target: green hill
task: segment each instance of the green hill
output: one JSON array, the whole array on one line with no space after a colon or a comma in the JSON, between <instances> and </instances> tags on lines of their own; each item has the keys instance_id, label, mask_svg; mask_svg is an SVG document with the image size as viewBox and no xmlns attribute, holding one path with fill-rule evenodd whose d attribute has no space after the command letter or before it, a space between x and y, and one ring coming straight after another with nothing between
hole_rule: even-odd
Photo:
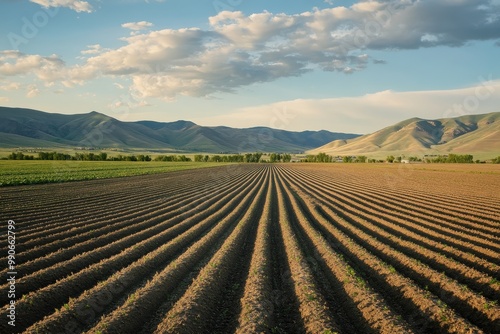
<instances>
[{"instance_id":1,"label":"green hill","mask_svg":"<svg viewBox=\"0 0 500 334\"><path fill-rule=\"evenodd\" d=\"M412 118L372 133L348 140L336 140L315 149L307 151L311 154L316 154L322 152L331 155L364 155L382 158L388 155L405 155L446 154L451 153L472 154L479 159L492 158L500 155L500 112L479 115L468 115L455 118L449 118L433 120L425 120L417 118Z\"/></svg>"},{"instance_id":2,"label":"green hill","mask_svg":"<svg viewBox=\"0 0 500 334\"><path fill-rule=\"evenodd\" d=\"M226 127L204 127L188 121L181 121L165 123L151 121L123 122L97 112L75 115L68 115L49 113L28 109L0 107L0 147L6 148L21 147L77 147L174 150L188 152L206 152L210 153L229 152L233 153L242 152L302 152L338 139L350 139L359 136L354 134L334 133L326 131L314 131L294 132L261 127L242 129L237 129Z\"/></svg>"}]
</instances>

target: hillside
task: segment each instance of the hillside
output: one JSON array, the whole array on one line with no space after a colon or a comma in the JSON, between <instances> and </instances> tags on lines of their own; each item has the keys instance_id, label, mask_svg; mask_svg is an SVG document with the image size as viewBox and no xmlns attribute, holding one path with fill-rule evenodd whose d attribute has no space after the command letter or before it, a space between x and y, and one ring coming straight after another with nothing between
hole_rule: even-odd
<instances>
[{"instance_id":1,"label":"hillside","mask_svg":"<svg viewBox=\"0 0 500 334\"><path fill-rule=\"evenodd\" d=\"M0 107L0 147L4 148L27 147L85 147L135 149L156 149L176 151L217 153L222 152L300 152L320 146L337 139L350 139L359 136L354 134L334 133L326 131L314 131L294 132L261 127L238 129L226 127L204 127L188 121L179 121L167 123L149 121L123 122L95 111L87 114L71 115L57 114L28 109Z\"/></svg>"},{"instance_id":2,"label":"hillside","mask_svg":"<svg viewBox=\"0 0 500 334\"><path fill-rule=\"evenodd\" d=\"M347 140L336 140L315 149L308 151L308 153L315 154L322 152L332 155L365 155L375 157L384 157L388 155L414 155L460 153L473 154L479 158L488 158L500 155L500 112L480 115L468 115L455 118L448 118L433 120L427 120L416 118L409 119L370 134Z\"/></svg>"}]
</instances>

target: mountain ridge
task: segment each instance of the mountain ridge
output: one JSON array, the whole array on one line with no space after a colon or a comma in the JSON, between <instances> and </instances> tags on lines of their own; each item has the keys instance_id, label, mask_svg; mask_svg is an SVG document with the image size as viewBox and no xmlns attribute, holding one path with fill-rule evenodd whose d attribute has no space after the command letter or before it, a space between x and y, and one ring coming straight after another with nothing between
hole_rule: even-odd
<instances>
[{"instance_id":1,"label":"mountain ridge","mask_svg":"<svg viewBox=\"0 0 500 334\"><path fill-rule=\"evenodd\" d=\"M431 119L411 118L384 128L370 134L363 135L356 138L345 140L336 140L309 151L310 154L325 153L331 155L360 155L377 156L401 154L410 155L430 155L454 153L475 153L481 156L493 157L500 154L500 111L486 114L467 115L451 118Z\"/></svg>"},{"instance_id":2,"label":"mountain ridge","mask_svg":"<svg viewBox=\"0 0 500 334\"><path fill-rule=\"evenodd\" d=\"M33 147L46 147L51 144L56 146L112 148L131 149L159 149L183 152L198 152L217 153L224 152L237 153L261 151L266 152L302 152L324 144L336 139L351 139L360 135L355 134L337 133L326 131L311 131L295 132L263 127L258 127L238 129L222 126L210 127L201 126L186 120L180 120L173 122L140 121L132 122L123 122L104 114L94 111L87 113L70 115L45 112L31 109L0 107L0 147L8 148L28 146Z\"/></svg>"}]
</instances>

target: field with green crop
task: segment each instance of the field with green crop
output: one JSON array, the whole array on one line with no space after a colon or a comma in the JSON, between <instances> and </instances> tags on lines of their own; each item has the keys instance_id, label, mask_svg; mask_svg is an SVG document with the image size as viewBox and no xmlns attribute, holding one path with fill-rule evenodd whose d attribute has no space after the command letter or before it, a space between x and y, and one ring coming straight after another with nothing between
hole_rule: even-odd
<instances>
[{"instance_id":1,"label":"field with green crop","mask_svg":"<svg viewBox=\"0 0 500 334\"><path fill-rule=\"evenodd\" d=\"M0 333L38 334L43 333L128 334L202 333L350 334L354 333L417 334L423 333L486 334L500 333L500 193L500 165L437 165L428 170L422 165L400 164L258 164L246 163L160 174L67 183L0 187L0 213L5 239L0 245L0 276L6 278L0 288ZM109 162L91 165L113 166Z\"/></svg>"},{"instance_id":2,"label":"field with green crop","mask_svg":"<svg viewBox=\"0 0 500 334\"><path fill-rule=\"evenodd\" d=\"M117 162L105 161L19 161L4 160L0 162L0 186L64 182L73 181L97 179L154 174L180 170L211 167L221 165L217 163L174 162L127 162L117 161Z\"/></svg>"}]
</instances>

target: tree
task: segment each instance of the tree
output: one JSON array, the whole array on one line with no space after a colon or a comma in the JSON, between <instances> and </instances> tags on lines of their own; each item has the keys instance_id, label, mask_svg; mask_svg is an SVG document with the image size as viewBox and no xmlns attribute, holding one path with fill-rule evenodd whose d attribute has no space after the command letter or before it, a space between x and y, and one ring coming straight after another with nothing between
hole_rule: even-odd
<instances>
[{"instance_id":1,"label":"tree","mask_svg":"<svg viewBox=\"0 0 500 334\"><path fill-rule=\"evenodd\" d=\"M174 161L184 162L188 162L192 160L184 155L179 155L181 156L176 156L175 160Z\"/></svg>"},{"instance_id":2,"label":"tree","mask_svg":"<svg viewBox=\"0 0 500 334\"><path fill-rule=\"evenodd\" d=\"M367 159L367 157L365 156L357 156L355 162L360 163L366 163Z\"/></svg>"},{"instance_id":3,"label":"tree","mask_svg":"<svg viewBox=\"0 0 500 334\"><path fill-rule=\"evenodd\" d=\"M330 156L325 153L321 152L317 155L316 161L317 159L317 162L330 162L331 160Z\"/></svg>"},{"instance_id":4,"label":"tree","mask_svg":"<svg viewBox=\"0 0 500 334\"><path fill-rule=\"evenodd\" d=\"M202 162L203 160L203 155L198 154L194 156L194 161L197 162Z\"/></svg>"},{"instance_id":5,"label":"tree","mask_svg":"<svg viewBox=\"0 0 500 334\"><path fill-rule=\"evenodd\" d=\"M464 155L450 154L446 160L446 162L451 163L472 163L474 162L473 157L472 155Z\"/></svg>"},{"instance_id":6,"label":"tree","mask_svg":"<svg viewBox=\"0 0 500 334\"><path fill-rule=\"evenodd\" d=\"M354 159L350 156L344 156L342 159L344 163L351 163L353 160Z\"/></svg>"},{"instance_id":7,"label":"tree","mask_svg":"<svg viewBox=\"0 0 500 334\"><path fill-rule=\"evenodd\" d=\"M307 155L305 161L308 162L316 162L316 155Z\"/></svg>"},{"instance_id":8,"label":"tree","mask_svg":"<svg viewBox=\"0 0 500 334\"><path fill-rule=\"evenodd\" d=\"M256 153L246 153L244 157L244 162L251 163L255 163L259 162L263 154L258 152Z\"/></svg>"},{"instance_id":9,"label":"tree","mask_svg":"<svg viewBox=\"0 0 500 334\"><path fill-rule=\"evenodd\" d=\"M391 155L392 156L387 156L386 161L390 163L393 163L395 159L395 157Z\"/></svg>"},{"instance_id":10,"label":"tree","mask_svg":"<svg viewBox=\"0 0 500 334\"><path fill-rule=\"evenodd\" d=\"M232 155L228 157L228 161L231 162L244 162L245 157L244 156L240 154L235 154L237 155Z\"/></svg>"}]
</instances>

